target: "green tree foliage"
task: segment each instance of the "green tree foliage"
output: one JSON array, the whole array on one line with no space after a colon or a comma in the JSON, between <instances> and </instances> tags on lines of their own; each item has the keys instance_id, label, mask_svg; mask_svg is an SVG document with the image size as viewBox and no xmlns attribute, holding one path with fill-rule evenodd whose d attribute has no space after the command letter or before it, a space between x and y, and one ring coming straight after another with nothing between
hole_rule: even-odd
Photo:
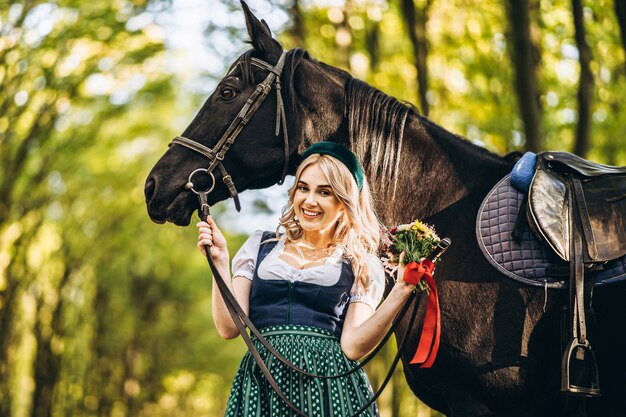
<instances>
[{"instance_id":1,"label":"green tree foliage","mask_svg":"<svg viewBox=\"0 0 626 417\"><path fill-rule=\"evenodd\" d=\"M414 3L419 12L427 7L428 15L426 34L428 45L428 101L430 105L429 117L446 128L501 153L525 149L524 127L518 112L510 52L510 27L504 3L499 1L431 1L421 0ZM413 62L411 42L400 12L401 2L342 2L333 7L310 5L302 11L307 34L305 47L320 60L343 68L389 94L412 103L420 103L417 94L417 70ZM574 25L570 0L531 2L531 38L539 48L538 80L542 113L543 149L573 150L577 118L578 54L574 37ZM611 1L583 2L584 21L592 56L591 69L594 79L592 106L591 149L588 156L593 160L613 164L626 164L626 140L618 133L625 114L618 99L624 92L624 52L621 44L619 27ZM287 46L291 45L288 30L282 39Z\"/></svg>"},{"instance_id":2,"label":"green tree foliage","mask_svg":"<svg viewBox=\"0 0 626 417\"><path fill-rule=\"evenodd\" d=\"M224 348L210 322L210 281L199 255L189 256L195 238L192 231L152 225L147 218L143 201L143 180L152 165L165 148L165 138L173 136L175 94L172 76L166 71L163 29L152 22L153 10L167 3L136 1L100 2L62 1L55 2L31 1L0 6L1 31L0 42L0 158L3 169L0 184L0 416L99 415L214 415L223 409L230 379L243 348ZM241 238L231 237L232 245L241 244Z\"/></svg>"},{"instance_id":3,"label":"green tree foliage","mask_svg":"<svg viewBox=\"0 0 626 417\"><path fill-rule=\"evenodd\" d=\"M183 119L189 122L200 98L180 89L183 78L170 73L163 29L153 19L171 6L164 0L118 0L111 2L69 0L8 2L0 0L0 301L0 416L213 416L222 414L233 374L244 351L242 342L221 340L212 325L210 304L210 278L202 257L194 252L195 231L151 224L145 212L142 182ZM418 15L425 19L427 59L429 117L443 126L501 153L525 149L524 127L518 115L509 45L510 27L503 2L476 0L413 0ZM297 27L274 28L285 47L303 46L320 60L345 69L391 95L413 103L420 103L414 52L400 1L352 1L340 3L297 2L284 5L252 2L251 7L266 6L262 13L284 10ZM531 35L539 54L538 74L544 148L571 150L574 146L579 68L571 6L568 0L538 1L531 17ZM626 120L621 98L625 92L624 54L614 9L608 0L582 2L594 85L593 91L590 159L611 164L626 164L626 140L620 132ZM220 3L233 14L229 22L211 22L206 39L227 67L246 36L239 4L228 1ZM398 371L380 401L383 415L435 415L415 399ZM381 381L395 351L390 346L367 368L375 385ZM246 236L230 233L229 240L233 254ZM213 41L222 32L232 45Z\"/></svg>"}]
</instances>

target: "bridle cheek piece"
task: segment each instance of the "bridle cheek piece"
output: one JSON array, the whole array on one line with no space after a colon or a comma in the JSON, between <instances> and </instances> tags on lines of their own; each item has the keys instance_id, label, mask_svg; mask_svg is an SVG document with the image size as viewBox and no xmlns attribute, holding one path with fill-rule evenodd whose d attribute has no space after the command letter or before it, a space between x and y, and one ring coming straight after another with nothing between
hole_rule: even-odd
<instances>
[{"instance_id":1,"label":"bridle cheek piece","mask_svg":"<svg viewBox=\"0 0 626 417\"><path fill-rule=\"evenodd\" d=\"M271 91L273 85L275 86L277 95L277 102L275 136L279 136L282 125L284 144L284 164L282 176L278 184L283 184L289 165L289 145L284 103L282 97L280 76L283 70L287 51L283 51L275 66L256 58L251 58L251 64L259 68L269 71L267 77L258 85L217 143L212 149L184 136L176 136L168 146L176 144L184 146L205 156L209 159L208 167L194 170L189 176L184 188L193 192L199 196L202 205L207 204L208 195L215 188L215 177L213 173L216 167L220 170L222 179L234 201L237 212L241 209L237 190L231 177L227 172L222 163L225 155L245 125L259 108ZM212 180L211 187L203 191L194 190L193 176L200 172L205 172ZM241 59L237 64L241 63Z\"/></svg>"}]
</instances>

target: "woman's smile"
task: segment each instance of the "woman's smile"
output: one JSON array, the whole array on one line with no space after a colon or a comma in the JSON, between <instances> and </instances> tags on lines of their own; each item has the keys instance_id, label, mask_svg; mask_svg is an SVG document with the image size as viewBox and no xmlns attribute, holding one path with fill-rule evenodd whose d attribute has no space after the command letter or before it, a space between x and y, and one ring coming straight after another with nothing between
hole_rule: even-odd
<instances>
[{"instance_id":1,"label":"woman's smile","mask_svg":"<svg viewBox=\"0 0 626 417\"><path fill-rule=\"evenodd\" d=\"M304 217L308 219L312 219L322 215L323 213L305 209L302 209L303 217Z\"/></svg>"}]
</instances>

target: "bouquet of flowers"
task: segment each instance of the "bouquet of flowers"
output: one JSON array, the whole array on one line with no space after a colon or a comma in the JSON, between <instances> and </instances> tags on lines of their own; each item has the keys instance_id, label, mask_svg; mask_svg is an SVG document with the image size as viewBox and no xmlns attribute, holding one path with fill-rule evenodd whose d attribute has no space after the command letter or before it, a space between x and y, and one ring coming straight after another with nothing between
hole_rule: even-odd
<instances>
[{"instance_id":1,"label":"bouquet of flowers","mask_svg":"<svg viewBox=\"0 0 626 417\"><path fill-rule=\"evenodd\" d=\"M380 258L385 269L388 273L393 275L397 270L400 260L400 254L404 251L405 254L402 261L402 265L406 265L412 262L420 263L423 258L427 257L441 240L431 226L416 219L413 223L395 226L389 230L383 229L381 235L381 245ZM424 281L420 280L418 284L419 289L428 291L428 287Z\"/></svg>"},{"instance_id":2,"label":"bouquet of flowers","mask_svg":"<svg viewBox=\"0 0 626 417\"><path fill-rule=\"evenodd\" d=\"M389 230L384 229L382 233L380 257L384 267L391 275L396 274L400 260L400 253L405 252L401 264L406 265L404 276L400 278L408 283L413 284L422 291L427 292L427 306L417 348L410 364L419 364L420 368L430 368L434 362L438 352L441 331L440 310L436 285L432 275L434 269L437 256L450 245L451 241L447 238L441 240L432 227L416 219L413 223L396 226ZM430 259L429 255L439 246L435 259Z\"/></svg>"}]
</instances>

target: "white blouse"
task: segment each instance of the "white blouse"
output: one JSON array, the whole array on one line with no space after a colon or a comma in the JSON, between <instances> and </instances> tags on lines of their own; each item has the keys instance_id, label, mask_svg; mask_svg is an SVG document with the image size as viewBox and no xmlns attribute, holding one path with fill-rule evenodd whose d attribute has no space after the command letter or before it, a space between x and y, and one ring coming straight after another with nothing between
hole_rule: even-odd
<instances>
[{"instance_id":1,"label":"white blouse","mask_svg":"<svg viewBox=\"0 0 626 417\"><path fill-rule=\"evenodd\" d=\"M275 246L259 265L258 274L259 278L266 280L287 280L291 282L304 282L324 286L331 286L337 283L342 272L343 251L342 247L337 247L332 255L327 258L324 264L300 269L294 267L280 258L285 246L286 237L282 236ZM378 257L373 254L367 254L366 258L369 274L369 287L367 291L356 283L352 286L349 302L362 302L371 306L374 311L381 301L384 290L385 275L382 265ZM252 281L263 232L258 229L248 238L234 257L232 263L233 276L242 276Z\"/></svg>"}]
</instances>

